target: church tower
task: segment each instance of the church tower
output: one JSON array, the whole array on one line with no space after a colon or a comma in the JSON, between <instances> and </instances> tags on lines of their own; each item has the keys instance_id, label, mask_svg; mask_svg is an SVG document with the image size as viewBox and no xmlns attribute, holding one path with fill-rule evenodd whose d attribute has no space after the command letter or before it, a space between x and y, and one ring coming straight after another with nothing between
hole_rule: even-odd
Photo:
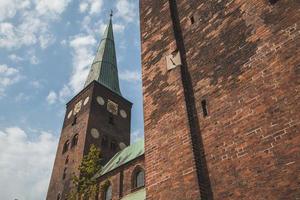
<instances>
[{"instance_id":1,"label":"church tower","mask_svg":"<svg viewBox=\"0 0 300 200\"><path fill-rule=\"evenodd\" d=\"M78 168L84 155L88 153L89 148L93 144L100 148L104 164L118 152L122 148L130 144L130 133L131 111L132 103L127 100L122 96L119 85L117 64L112 23L111 18L99 46L94 60L83 90L78 93L66 106L66 113L60 138L54 165L47 196L47 200L56 200L65 199L67 194L70 190L72 182L71 177L73 173L79 174Z\"/></svg>"}]
</instances>

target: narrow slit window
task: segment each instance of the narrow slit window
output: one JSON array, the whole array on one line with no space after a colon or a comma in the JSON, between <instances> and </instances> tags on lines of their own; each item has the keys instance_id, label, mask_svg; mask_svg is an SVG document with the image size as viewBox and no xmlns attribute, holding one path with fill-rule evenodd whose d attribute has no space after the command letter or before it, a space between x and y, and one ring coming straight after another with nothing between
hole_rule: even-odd
<instances>
[{"instance_id":1,"label":"narrow slit window","mask_svg":"<svg viewBox=\"0 0 300 200\"><path fill-rule=\"evenodd\" d=\"M195 19L194 16L190 16L190 21L191 25L195 23Z\"/></svg>"},{"instance_id":2,"label":"narrow slit window","mask_svg":"<svg viewBox=\"0 0 300 200\"><path fill-rule=\"evenodd\" d=\"M112 140L114 141L111 141L111 150L113 150L113 151L117 149L116 141Z\"/></svg>"},{"instance_id":3,"label":"narrow slit window","mask_svg":"<svg viewBox=\"0 0 300 200\"><path fill-rule=\"evenodd\" d=\"M269 0L269 3L272 5L276 4L278 1L279 0Z\"/></svg>"},{"instance_id":4,"label":"narrow slit window","mask_svg":"<svg viewBox=\"0 0 300 200\"><path fill-rule=\"evenodd\" d=\"M63 176L62 179L64 180L66 177L67 168L64 168Z\"/></svg>"},{"instance_id":5,"label":"narrow slit window","mask_svg":"<svg viewBox=\"0 0 300 200\"><path fill-rule=\"evenodd\" d=\"M109 124L114 125L114 119L112 115L110 115L109 118Z\"/></svg>"},{"instance_id":6,"label":"narrow slit window","mask_svg":"<svg viewBox=\"0 0 300 200\"><path fill-rule=\"evenodd\" d=\"M73 123L72 121L72 126L76 125L77 123L77 116L74 116Z\"/></svg>"},{"instance_id":7,"label":"narrow slit window","mask_svg":"<svg viewBox=\"0 0 300 200\"><path fill-rule=\"evenodd\" d=\"M106 147L108 143L108 140L106 136L105 135L102 139L101 145L104 147Z\"/></svg>"},{"instance_id":8,"label":"narrow slit window","mask_svg":"<svg viewBox=\"0 0 300 200\"><path fill-rule=\"evenodd\" d=\"M204 117L207 117L208 115L207 103L206 100L202 100L201 103L203 114Z\"/></svg>"}]
</instances>

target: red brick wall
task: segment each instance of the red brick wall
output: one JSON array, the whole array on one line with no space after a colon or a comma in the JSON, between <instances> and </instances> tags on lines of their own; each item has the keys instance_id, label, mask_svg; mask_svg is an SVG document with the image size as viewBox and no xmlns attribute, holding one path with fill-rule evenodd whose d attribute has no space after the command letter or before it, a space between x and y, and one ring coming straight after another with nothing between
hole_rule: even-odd
<instances>
[{"instance_id":1,"label":"red brick wall","mask_svg":"<svg viewBox=\"0 0 300 200\"><path fill-rule=\"evenodd\" d=\"M197 199L200 194L198 187L197 175L192 147L184 94L179 67L169 72L167 70L165 57L175 50L176 46L173 33L168 1L159 1L145 0L141 2L141 26L143 78L144 106L145 140L146 185L147 195L147 199L152 200L164 199L181 200Z\"/></svg>"},{"instance_id":2,"label":"red brick wall","mask_svg":"<svg viewBox=\"0 0 300 200\"><path fill-rule=\"evenodd\" d=\"M71 188L71 176L73 172L78 174L78 166L79 166L83 156L83 152L86 145L86 131L87 129L90 110L90 103L82 107L80 111L77 115L77 123L75 126L71 126L75 115L68 119L67 116L70 110L73 109L78 100L83 99L83 100L92 93L92 87L89 87L73 99L68 105L66 111L66 115L58 146L54 165L46 199L49 200L56 200L59 193L60 193L62 200L69 191L70 186ZM71 140L75 134L79 134L78 143L75 147L71 148ZM64 144L68 139L70 142L69 149L66 153L62 154ZM67 168L66 174L66 178L64 180L62 179L64 170L64 168ZM65 162L68 155L69 161L67 165Z\"/></svg>"},{"instance_id":3,"label":"red brick wall","mask_svg":"<svg viewBox=\"0 0 300 200\"><path fill-rule=\"evenodd\" d=\"M195 117L198 121L214 199L295 199L300 198L300 129L300 58L300 11L300 3L296 0L280 0L272 6L267 0L231 1L177 0L177 5L184 46L183 60L186 64L191 81L197 114ZM148 199L197 199L196 178L191 179L185 184L179 184L180 179L185 180L183 170L193 169L194 163L191 151L188 147L190 143L185 104L186 98L183 98L182 79L179 67L167 72L165 57L176 47L168 1L159 1L141 0L141 23L145 129L145 155ZM208 104L208 117L203 117L201 102L204 98ZM195 196L186 196L194 189ZM191 25L190 16L194 17L195 23Z\"/></svg>"},{"instance_id":4,"label":"red brick wall","mask_svg":"<svg viewBox=\"0 0 300 200\"><path fill-rule=\"evenodd\" d=\"M130 132L131 110L132 104L122 97L112 92L97 82L94 81L71 100L67 105L64 123L58 147L50 183L47 196L47 200L55 200L60 192L62 200L71 188L71 177L74 171L78 175L78 168L84 155L86 155L90 148L91 144L93 144L100 148L104 164L120 150L118 144L122 142L127 145L130 143ZM114 116L114 125L109 124L109 117L110 113L107 110L107 98L117 103L119 110L124 109L128 115L127 118L122 118L119 114ZM72 117L68 118L68 114L81 99L82 101L82 106L80 111L77 115L77 121L76 125L72 126L73 121L75 116L72 113ZM78 143L74 148L70 148L72 139L75 134L79 134ZM91 135L91 128L96 128L100 134L99 138L93 138ZM106 103L102 106L97 103L96 99L98 95L102 96ZM62 154L64 144L68 139L70 142L69 149L66 153ZM116 141L116 148L111 150L110 143L111 141ZM107 145L103 146L101 141L105 135L107 140ZM64 168L67 168L65 181L62 179ZM86 97L90 97L88 103L84 106L83 103ZM65 164L66 157L69 156L69 163Z\"/></svg>"},{"instance_id":5,"label":"red brick wall","mask_svg":"<svg viewBox=\"0 0 300 200\"><path fill-rule=\"evenodd\" d=\"M118 200L121 198L120 193L120 183L121 173L123 173L123 195L121 196L125 196L135 191L132 187L132 179L134 171L137 168L145 169L144 162L144 156L141 156L118 168L99 178L99 194L98 198L99 200L103 200L104 198L104 188L103 186L107 183L105 182L109 181L112 187L112 196L113 196L112 200Z\"/></svg>"}]
</instances>

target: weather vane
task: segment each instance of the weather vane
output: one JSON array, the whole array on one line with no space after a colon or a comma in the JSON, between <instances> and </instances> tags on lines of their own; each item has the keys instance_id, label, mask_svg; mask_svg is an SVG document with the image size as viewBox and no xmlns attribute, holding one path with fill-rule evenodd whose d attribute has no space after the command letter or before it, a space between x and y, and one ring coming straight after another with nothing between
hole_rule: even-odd
<instances>
[{"instance_id":1,"label":"weather vane","mask_svg":"<svg viewBox=\"0 0 300 200\"><path fill-rule=\"evenodd\" d=\"M112 18L113 14L113 10L111 8L110 18Z\"/></svg>"}]
</instances>

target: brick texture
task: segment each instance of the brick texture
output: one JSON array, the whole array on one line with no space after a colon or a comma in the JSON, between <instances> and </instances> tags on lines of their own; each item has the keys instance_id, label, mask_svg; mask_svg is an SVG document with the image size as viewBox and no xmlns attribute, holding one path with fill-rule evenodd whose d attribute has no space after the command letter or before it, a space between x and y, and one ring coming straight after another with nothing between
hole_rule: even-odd
<instances>
[{"instance_id":1,"label":"brick texture","mask_svg":"<svg viewBox=\"0 0 300 200\"><path fill-rule=\"evenodd\" d=\"M208 172L210 184L214 199L251 199L256 200L271 199L300 199L300 110L300 27L300 2L296 0L280 0L272 5L266 0L257 1L253 0L247 1L234 0L230 1L178 0L163 1L140 0L144 105L145 131L145 156L147 199L200 199L202 180L198 179L197 156L192 147L193 138L186 95L182 68L186 67L192 89L192 99L195 103L196 113L193 117L200 128L201 145L205 156L205 166ZM165 56L177 49L181 51L183 66L167 71ZM171 15L170 2L175 2L184 46L178 46ZM201 103L202 99L207 101L208 116L204 117Z\"/></svg>"},{"instance_id":2,"label":"brick texture","mask_svg":"<svg viewBox=\"0 0 300 200\"><path fill-rule=\"evenodd\" d=\"M100 200L104 199L104 195L105 185L106 185L108 181L112 187L112 200L118 200L127 195L135 191L136 190L133 186L133 181L134 173L137 168L140 169L144 170L144 157L143 155L126 164L121 166L110 172L102 176L98 179L99 185L99 192L98 199ZM123 182L121 177L122 175L120 174L123 174ZM121 185L122 189L119 189Z\"/></svg>"},{"instance_id":3,"label":"brick texture","mask_svg":"<svg viewBox=\"0 0 300 200\"><path fill-rule=\"evenodd\" d=\"M88 152L90 147L93 144L101 149L101 154L104 164L119 151L119 143L121 142L129 146L130 139L131 103L126 100L95 81L94 81L71 100L67 105L65 118L59 142L54 165L47 196L47 200L56 200L59 193L62 199L64 199L72 186L71 177L74 172L77 176L79 174L78 169L84 154L85 156ZM114 120L114 124L109 124L109 118L112 114L107 111L107 105L108 99L109 99L118 104L118 114L113 116ZM77 117L76 124L72 125L75 117L74 113L69 119L68 114L75 106L82 99L82 107L76 115ZM71 149L71 141L75 134L78 134L78 144ZM69 149L66 153L62 154L64 144L68 139L70 142ZM92 137L91 132L92 129L97 129L99 133L99 138ZM122 118L119 113L120 109L126 110L127 118ZM103 97L105 104L101 106L97 101L97 97L99 96ZM112 150L111 145L112 140L115 142L116 148ZM89 102L85 106L83 102L89 96ZM66 169L66 176L64 180L62 179L65 167ZM106 142L107 143L102 143L104 137ZM68 156L69 162L65 163Z\"/></svg>"}]
</instances>

